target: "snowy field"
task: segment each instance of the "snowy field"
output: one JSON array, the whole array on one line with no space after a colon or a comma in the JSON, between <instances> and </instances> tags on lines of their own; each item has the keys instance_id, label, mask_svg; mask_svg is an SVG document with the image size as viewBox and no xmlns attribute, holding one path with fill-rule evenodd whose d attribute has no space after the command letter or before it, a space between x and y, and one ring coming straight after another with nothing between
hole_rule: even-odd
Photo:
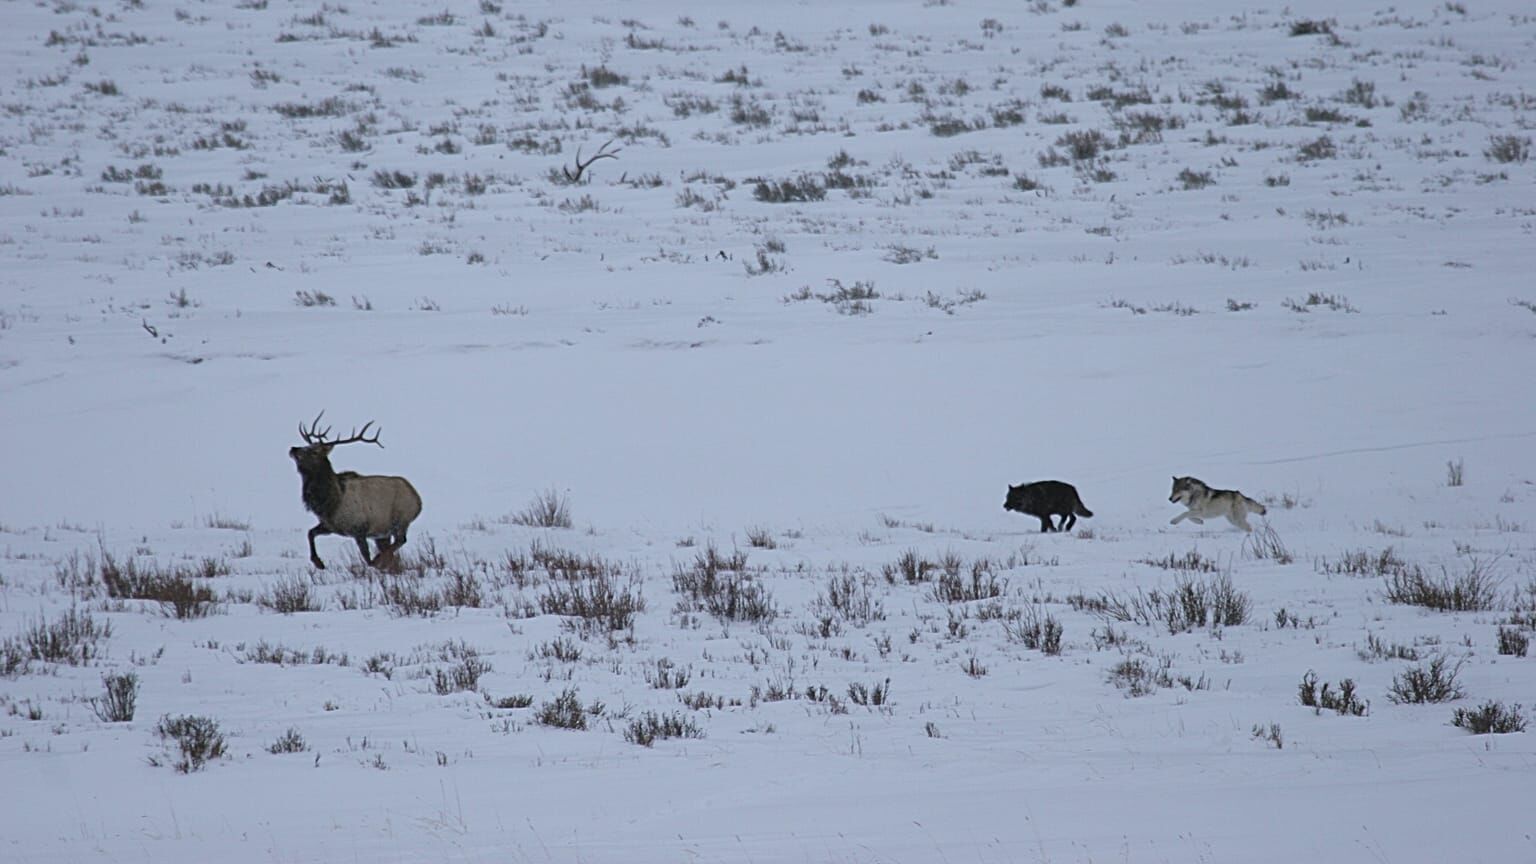
<instances>
[{"instance_id":1,"label":"snowy field","mask_svg":"<svg viewBox=\"0 0 1536 864\"><path fill-rule=\"evenodd\" d=\"M1392 4L931 0L851 3L103 1L0 2L0 860L11 862L1358 862L1535 861L1536 737L1514 731L1536 706L1536 402L1536 14L1516 0ZM320 410L339 435L374 420L386 447L338 446L336 469L408 476L426 503L398 560L371 570L345 537L319 538L325 571L309 566L299 477L286 451ZM1171 476L1192 475L1266 503L1251 535L1216 519L1172 525ZM1095 515L1058 534L1001 507L1009 483L1071 481Z\"/></svg>"}]
</instances>

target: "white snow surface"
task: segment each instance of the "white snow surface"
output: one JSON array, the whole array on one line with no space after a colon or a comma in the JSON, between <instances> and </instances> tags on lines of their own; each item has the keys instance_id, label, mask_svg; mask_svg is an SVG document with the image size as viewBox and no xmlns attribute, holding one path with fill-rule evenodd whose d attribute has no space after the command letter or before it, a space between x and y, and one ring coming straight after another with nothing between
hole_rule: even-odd
<instances>
[{"instance_id":1,"label":"white snow surface","mask_svg":"<svg viewBox=\"0 0 1536 864\"><path fill-rule=\"evenodd\" d=\"M0 638L25 656L27 634L75 610L112 630L79 665L29 656L0 681L0 859L9 862L1534 862L1532 733L1474 734L1451 723L1456 708L1536 706L1536 657L1498 653L1499 640L1536 628L1536 161L1536 15L1515 0L1391 4L941 0L823 4L624 2L44 2L0 4ZM298 477L284 451L320 409L340 433L374 420L385 447L338 447L337 469L408 476L426 501L395 575L368 570L347 538L321 537L324 572L309 566ZM602 559L646 605L626 630L583 629L540 605L569 583L526 560L552 549ZM1250 603L1243 622L1181 628L1113 619L1084 600L1144 598L1226 578ZM1483 610L1445 611L1387 601L1387 576L1338 572L1345 555L1386 551L1433 581L1481 576L1493 588ZM767 592L775 617L735 621L692 607L673 581L710 548L747 557L740 579ZM99 572L109 563L153 572L208 567L215 614L181 621L152 600L115 597ZM1171 526L1170 476L1193 475L1268 503L1252 537L1219 520ZM1074 483L1094 515L1062 534L1000 508L1008 485L1052 477ZM228 742L225 756L184 774L156 726L180 714L215 719ZM1438 658L1455 672L1461 700L1397 705L1393 680ZM996 597L949 599L933 570L910 583L896 565L909 552L999 589ZM1307 672L1370 701L1364 717L1313 710L1297 698ZM139 676L135 719L105 723L92 708L108 673ZM586 731L542 725L534 716L569 687L589 709ZM514 524L536 494L568 502L573 528ZM624 733L651 711L703 735L632 744ZM489 668L471 688L440 696L434 681L471 651ZM1059 656L1018 638L1032 616L1063 626ZM1128 662L1169 676L1137 697L1111 679ZM308 586L314 610L281 615L267 601L282 587ZM465 584L424 615L388 601L390 585L433 597ZM879 614L834 609L828 594L853 584ZM761 201L779 183L826 191L820 200ZM1186 572L1150 563L1194 552L1217 572ZM879 295L854 304L830 302L840 287ZM610 142L577 183L560 176ZM307 750L267 752L291 728ZM1288 549L1289 563L1261 555L1265 536Z\"/></svg>"}]
</instances>

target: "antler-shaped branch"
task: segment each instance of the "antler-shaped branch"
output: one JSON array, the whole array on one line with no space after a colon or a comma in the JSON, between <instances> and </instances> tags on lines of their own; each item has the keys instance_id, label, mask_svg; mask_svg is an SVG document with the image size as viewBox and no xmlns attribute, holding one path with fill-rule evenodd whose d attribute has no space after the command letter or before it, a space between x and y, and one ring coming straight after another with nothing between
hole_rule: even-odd
<instances>
[{"instance_id":1,"label":"antler-shaped branch","mask_svg":"<svg viewBox=\"0 0 1536 864\"><path fill-rule=\"evenodd\" d=\"M562 167L562 171L567 181L574 184L581 182L584 171L598 160L606 158L616 159L618 154L623 148L611 151L607 149L613 142L613 138L602 145L597 153L585 161L581 160L581 151L579 145L575 160L575 171L573 175L569 167Z\"/></svg>"},{"instance_id":2,"label":"antler-shaped branch","mask_svg":"<svg viewBox=\"0 0 1536 864\"><path fill-rule=\"evenodd\" d=\"M375 429L372 437L368 437L368 429L373 426L373 421L368 421L360 431L355 428L349 437L332 441L326 440L330 433L332 427L328 426L323 430L317 431L320 420L323 415L323 409L307 429L301 421L299 425L299 432L305 443L312 446L322 444L332 446L353 443L373 443L382 448L383 444L379 440L380 429Z\"/></svg>"}]
</instances>

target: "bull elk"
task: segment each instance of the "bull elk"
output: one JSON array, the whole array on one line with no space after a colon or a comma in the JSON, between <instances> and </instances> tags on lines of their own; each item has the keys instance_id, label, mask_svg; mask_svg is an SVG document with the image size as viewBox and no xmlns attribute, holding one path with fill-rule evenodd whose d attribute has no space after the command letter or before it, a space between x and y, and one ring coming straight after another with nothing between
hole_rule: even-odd
<instances>
[{"instance_id":1,"label":"bull elk","mask_svg":"<svg viewBox=\"0 0 1536 864\"><path fill-rule=\"evenodd\" d=\"M336 534L354 538L365 562L374 567L386 553L392 553L406 542L408 525L421 513L422 499L409 481L399 476L363 475L349 471L335 473L329 461L330 452L336 446L354 443L370 443L383 447L378 438L379 430L368 436L372 421L345 439L327 440L331 428L318 429L323 411L307 429L301 421L298 429L306 445L292 447L289 452L302 478L302 499L306 508L317 516L319 522L307 533L311 561L316 568L324 569L325 565L316 552L315 538L321 535ZM370 557L367 542L371 537L377 544L377 554Z\"/></svg>"}]
</instances>

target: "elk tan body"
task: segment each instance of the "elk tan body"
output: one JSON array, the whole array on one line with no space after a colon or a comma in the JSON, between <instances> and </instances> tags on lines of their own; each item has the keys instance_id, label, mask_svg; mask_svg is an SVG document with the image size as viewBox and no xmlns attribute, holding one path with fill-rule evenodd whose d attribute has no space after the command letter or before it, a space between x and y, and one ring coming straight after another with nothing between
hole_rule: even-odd
<instances>
[{"instance_id":1,"label":"elk tan body","mask_svg":"<svg viewBox=\"0 0 1536 864\"><path fill-rule=\"evenodd\" d=\"M328 461L331 449L340 444L362 442L382 446L375 435L371 438L365 437L371 423L364 425L362 432L337 441L325 441L328 430L315 432L316 423L306 430L301 423L300 431L307 444L289 450L303 480L303 503L320 521L308 533L311 562L319 569L326 568L316 551L315 538L322 535L335 534L354 538L365 562L374 566L381 557L398 549L406 542L408 526L421 513L422 501L414 487L403 476L361 475L355 472L335 472ZM369 556L367 539L376 540L377 554Z\"/></svg>"}]
</instances>

